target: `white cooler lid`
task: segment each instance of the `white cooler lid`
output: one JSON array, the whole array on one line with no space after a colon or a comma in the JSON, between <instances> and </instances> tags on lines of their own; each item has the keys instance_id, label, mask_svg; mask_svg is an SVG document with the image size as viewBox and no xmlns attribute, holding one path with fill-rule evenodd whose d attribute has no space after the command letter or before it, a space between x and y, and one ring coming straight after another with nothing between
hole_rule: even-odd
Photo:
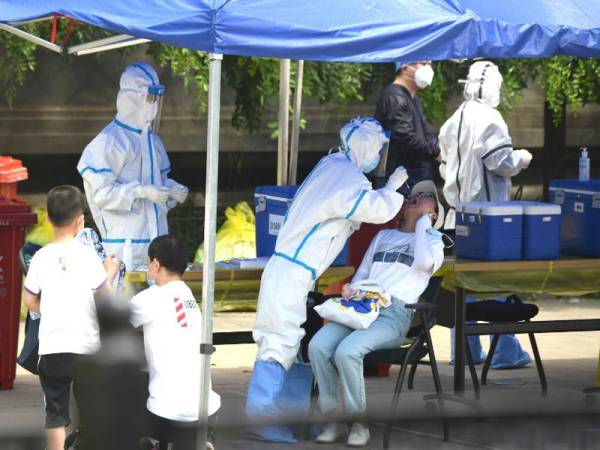
<instances>
[{"instance_id":1,"label":"white cooler lid","mask_svg":"<svg viewBox=\"0 0 600 450\"><path fill-rule=\"evenodd\" d=\"M522 201L518 202L523 206L523 211L525 215L561 215L561 206L557 204L546 203L540 202L526 201Z\"/></svg>"},{"instance_id":2,"label":"white cooler lid","mask_svg":"<svg viewBox=\"0 0 600 450\"><path fill-rule=\"evenodd\" d=\"M474 214L480 214L488 216L515 215L523 215L523 208L519 203L506 201L500 202L486 202L474 201L472 202L467 202L459 204L455 211Z\"/></svg>"}]
</instances>

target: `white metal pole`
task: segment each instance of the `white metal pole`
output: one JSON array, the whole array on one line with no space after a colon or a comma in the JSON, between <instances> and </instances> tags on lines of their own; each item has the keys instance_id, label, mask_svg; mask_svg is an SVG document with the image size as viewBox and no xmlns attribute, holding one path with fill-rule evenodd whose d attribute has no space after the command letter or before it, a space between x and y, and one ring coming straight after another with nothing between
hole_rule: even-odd
<instances>
[{"instance_id":1,"label":"white metal pole","mask_svg":"<svg viewBox=\"0 0 600 450\"><path fill-rule=\"evenodd\" d=\"M199 415L201 427L198 433L197 450L205 450L207 437L208 404L210 384L210 355L212 351L212 322L214 295L216 226L218 179L219 135L220 115L221 67L223 55L210 53L209 58L209 82L208 105L206 183L205 200L204 246L203 280L202 285L202 305L203 323L201 345Z\"/></svg>"},{"instance_id":2,"label":"white metal pole","mask_svg":"<svg viewBox=\"0 0 600 450\"><path fill-rule=\"evenodd\" d=\"M294 186L297 182L297 168L299 148L300 121L301 119L302 96L303 82L303 71L304 61L300 59L297 63L296 78L296 84L293 101L293 113L291 137L290 155L289 174L289 184Z\"/></svg>"},{"instance_id":3,"label":"white metal pole","mask_svg":"<svg viewBox=\"0 0 600 450\"><path fill-rule=\"evenodd\" d=\"M280 77L278 131L278 158L277 185L287 185L288 165L289 120L289 101L290 79L290 59L282 59L280 62Z\"/></svg>"},{"instance_id":4,"label":"white metal pole","mask_svg":"<svg viewBox=\"0 0 600 450\"><path fill-rule=\"evenodd\" d=\"M11 33L16 35L24 39L46 48L57 53L63 53L63 50L61 46L52 43L32 34L7 24L0 23L0 30L4 30Z\"/></svg>"}]
</instances>

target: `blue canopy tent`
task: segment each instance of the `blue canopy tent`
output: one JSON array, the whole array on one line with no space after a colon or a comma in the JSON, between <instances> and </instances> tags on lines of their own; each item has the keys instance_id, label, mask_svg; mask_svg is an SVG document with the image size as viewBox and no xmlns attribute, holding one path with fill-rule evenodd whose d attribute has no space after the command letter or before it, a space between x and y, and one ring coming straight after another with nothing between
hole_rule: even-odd
<instances>
[{"instance_id":1,"label":"blue canopy tent","mask_svg":"<svg viewBox=\"0 0 600 450\"><path fill-rule=\"evenodd\" d=\"M390 62L400 58L417 60L486 57L542 57L557 54L596 57L600 56L600 3L583 0L505 0L501 2L485 2L478 0L314 0L310 2L275 0L132 0L125 2L94 0L0 0L0 23L18 22L50 16L55 13L115 32L177 46L219 54L331 61L364 62Z\"/></svg>"},{"instance_id":2,"label":"blue canopy tent","mask_svg":"<svg viewBox=\"0 0 600 450\"><path fill-rule=\"evenodd\" d=\"M208 52L210 62L205 229L205 255L203 293L204 324L203 343L212 343L212 310L214 283L214 262L219 135L221 60L223 54L325 61L368 62L389 62L397 60L434 60L485 57L494 58L543 57L559 54L587 57L600 57L600 3L578 0L504 0L500 2L472 0L314 0L310 2L295 0L131 0L126 2L110 0L0 0L0 29L11 32L58 52L66 50L17 28L20 23L50 16L55 13L121 34L115 37L67 49L68 53L81 54L85 51L113 48L151 40L167 44ZM206 419L209 372L209 354L204 354L202 360L200 418Z\"/></svg>"}]
</instances>

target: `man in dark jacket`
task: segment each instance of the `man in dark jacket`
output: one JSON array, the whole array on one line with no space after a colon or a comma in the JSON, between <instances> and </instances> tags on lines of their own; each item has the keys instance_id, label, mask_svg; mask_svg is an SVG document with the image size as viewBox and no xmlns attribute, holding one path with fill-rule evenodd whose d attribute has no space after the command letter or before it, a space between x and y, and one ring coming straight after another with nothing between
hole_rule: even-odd
<instances>
[{"instance_id":1,"label":"man in dark jacket","mask_svg":"<svg viewBox=\"0 0 600 450\"><path fill-rule=\"evenodd\" d=\"M383 126L385 130L391 133L385 174L387 178L397 166L404 166L407 170L410 179L405 187L409 190L418 182L425 179L433 180L434 166L434 161L439 160L440 151L436 136L430 132L427 126L419 100L415 96L418 91L430 85L433 78L433 72L430 61L421 61L417 62L396 62L396 76L393 83L384 88L380 95L376 108L375 117Z\"/></svg>"}]
</instances>

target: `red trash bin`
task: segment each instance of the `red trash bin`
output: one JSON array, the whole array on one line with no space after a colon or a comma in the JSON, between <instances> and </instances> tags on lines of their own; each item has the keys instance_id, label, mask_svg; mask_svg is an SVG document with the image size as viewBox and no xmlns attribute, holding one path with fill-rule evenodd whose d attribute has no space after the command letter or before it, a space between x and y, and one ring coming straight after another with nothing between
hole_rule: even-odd
<instances>
[{"instance_id":1,"label":"red trash bin","mask_svg":"<svg viewBox=\"0 0 600 450\"><path fill-rule=\"evenodd\" d=\"M28 205L16 197L16 182L27 178L27 170L20 165L20 161L5 157L0 157L0 283L0 390L12 389L16 372L16 363L20 317L22 276L18 262L18 253L24 243L26 227L35 224L37 220L36 216Z\"/></svg>"}]
</instances>

